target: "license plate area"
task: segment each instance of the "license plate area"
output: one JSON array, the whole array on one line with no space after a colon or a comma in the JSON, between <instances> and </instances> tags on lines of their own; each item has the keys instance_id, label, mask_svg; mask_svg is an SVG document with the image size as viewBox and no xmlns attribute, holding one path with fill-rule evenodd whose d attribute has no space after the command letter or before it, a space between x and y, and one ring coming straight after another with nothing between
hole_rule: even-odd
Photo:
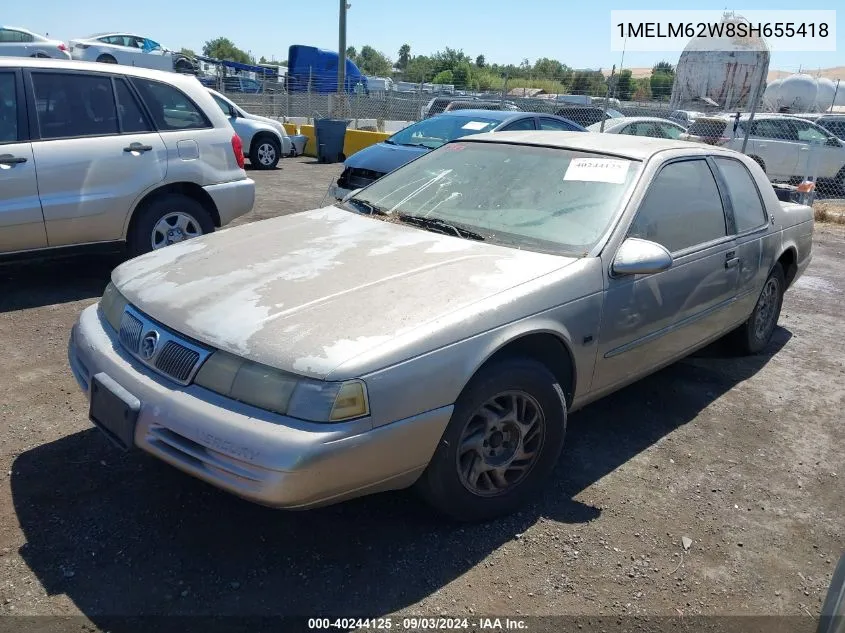
<instances>
[{"instance_id":1,"label":"license plate area","mask_svg":"<svg viewBox=\"0 0 845 633\"><path fill-rule=\"evenodd\" d=\"M124 451L130 450L134 445L134 437L137 420L141 404L139 399L130 393L105 373L101 372L94 375L91 382L90 394L89 419L96 426L117 446Z\"/></svg>"}]
</instances>

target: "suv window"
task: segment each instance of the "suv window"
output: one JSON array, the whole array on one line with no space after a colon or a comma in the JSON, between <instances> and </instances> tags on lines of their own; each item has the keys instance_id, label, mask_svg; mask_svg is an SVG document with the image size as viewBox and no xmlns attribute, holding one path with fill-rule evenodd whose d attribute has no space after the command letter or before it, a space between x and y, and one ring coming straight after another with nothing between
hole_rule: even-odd
<instances>
[{"instance_id":1,"label":"suv window","mask_svg":"<svg viewBox=\"0 0 845 633\"><path fill-rule=\"evenodd\" d=\"M54 73L32 72L32 82L36 105L36 110L41 139L52 139L112 135L118 133L118 123L111 77L107 75L70 73Z\"/></svg>"},{"instance_id":2,"label":"suv window","mask_svg":"<svg viewBox=\"0 0 845 633\"><path fill-rule=\"evenodd\" d=\"M14 73L8 72L0 73L0 143L5 143L16 142L18 138L17 115L17 107L15 77Z\"/></svg>"},{"instance_id":3,"label":"suv window","mask_svg":"<svg viewBox=\"0 0 845 633\"><path fill-rule=\"evenodd\" d=\"M575 131L577 128L563 121L544 117L540 117L540 129L543 130L570 131Z\"/></svg>"},{"instance_id":4,"label":"suv window","mask_svg":"<svg viewBox=\"0 0 845 633\"><path fill-rule=\"evenodd\" d=\"M152 124L151 125L125 80L121 79L115 79L115 85L118 109L121 125L121 131L125 133L130 133L153 132Z\"/></svg>"},{"instance_id":5,"label":"suv window","mask_svg":"<svg viewBox=\"0 0 845 633\"><path fill-rule=\"evenodd\" d=\"M523 118L509 124L502 129L502 131L534 130L535 130L534 118Z\"/></svg>"},{"instance_id":6,"label":"suv window","mask_svg":"<svg viewBox=\"0 0 845 633\"><path fill-rule=\"evenodd\" d=\"M31 34L11 29L4 29L0 28L0 43L18 43L33 42L34 38Z\"/></svg>"},{"instance_id":7,"label":"suv window","mask_svg":"<svg viewBox=\"0 0 845 633\"><path fill-rule=\"evenodd\" d=\"M786 120L768 119L754 121L751 128L751 135L757 137L790 141L797 141L798 139L796 130Z\"/></svg>"},{"instance_id":8,"label":"suv window","mask_svg":"<svg viewBox=\"0 0 845 633\"><path fill-rule=\"evenodd\" d=\"M222 111L227 117L231 117L231 109L229 104L216 95L212 95L213 98Z\"/></svg>"},{"instance_id":9,"label":"suv window","mask_svg":"<svg viewBox=\"0 0 845 633\"><path fill-rule=\"evenodd\" d=\"M805 121L794 120L789 122L797 131L798 140L806 142L822 144L826 142L829 137L821 129L810 123Z\"/></svg>"},{"instance_id":10,"label":"suv window","mask_svg":"<svg viewBox=\"0 0 845 633\"><path fill-rule=\"evenodd\" d=\"M629 230L628 236L654 241L661 244L672 253L726 236L726 222L721 198L714 178L706 161L698 159L672 163L663 167L652 183Z\"/></svg>"},{"instance_id":11,"label":"suv window","mask_svg":"<svg viewBox=\"0 0 845 633\"><path fill-rule=\"evenodd\" d=\"M760 196L759 191L751 175L745 166L740 161L728 158L715 157L714 160L726 182L732 202L737 232L741 233L748 230L759 227L767 222L767 217Z\"/></svg>"},{"instance_id":12,"label":"suv window","mask_svg":"<svg viewBox=\"0 0 845 633\"><path fill-rule=\"evenodd\" d=\"M182 92L176 88L164 83L135 77L131 80L151 113L154 121L159 130L166 131L209 128L211 124L199 108Z\"/></svg>"}]
</instances>

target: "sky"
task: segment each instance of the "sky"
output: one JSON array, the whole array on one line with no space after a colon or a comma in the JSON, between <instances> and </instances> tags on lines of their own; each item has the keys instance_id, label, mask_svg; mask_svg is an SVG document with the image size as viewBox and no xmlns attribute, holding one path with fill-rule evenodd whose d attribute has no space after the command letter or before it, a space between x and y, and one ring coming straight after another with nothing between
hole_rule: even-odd
<instances>
[{"instance_id":1,"label":"sky","mask_svg":"<svg viewBox=\"0 0 845 633\"><path fill-rule=\"evenodd\" d=\"M554 58L575 69L619 67L622 53L610 51L610 10L615 9L675 9L683 7L676 2L643 1L627 6L601 0L585 3L554 0L426 0L417 3L404 0L348 0L347 45L359 48L367 43L395 60L401 44L408 43L413 54L429 54L447 47L461 49L473 58L483 53L488 63L520 63L523 59ZM100 31L125 31L148 37L173 50L185 47L200 52L205 41L224 35L256 57L286 59L290 44L303 44L337 50L339 0L311 0L244 3L227 0L204 0L200 2L175 2L171 0L144 0L138 3L113 0L43 0L39 2L4 2L2 17L5 24L19 26L66 41ZM845 66L845 25L837 31L837 52L773 52L769 68L792 71ZM822 9L836 9L841 0L818 0L808 8L778 0L744 0L740 6L729 6L720 1L699 0L695 9L731 10ZM648 67L661 60L677 63L679 52L628 52L624 59L624 67Z\"/></svg>"}]
</instances>

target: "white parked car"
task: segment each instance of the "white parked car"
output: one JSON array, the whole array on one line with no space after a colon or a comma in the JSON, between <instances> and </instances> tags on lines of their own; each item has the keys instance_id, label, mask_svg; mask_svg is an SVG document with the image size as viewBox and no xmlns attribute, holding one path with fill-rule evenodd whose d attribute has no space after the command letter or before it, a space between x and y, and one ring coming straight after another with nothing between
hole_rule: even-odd
<instances>
[{"instance_id":1,"label":"white parked car","mask_svg":"<svg viewBox=\"0 0 845 633\"><path fill-rule=\"evenodd\" d=\"M671 139L678 140L686 130L683 126L666 119L654 117L622 117L605 121L604 130L601 130L601 122L588 126L587 129L592 132L602 132L606 133Z\"/></svg>"},{"instance_id":2,"label":"white parked car","mask_svg":"<svg viewBox=\"0 0 845 633\"><path fill-rule=\"evenodd\" d=\"M0 26L0 56L50 58L69 59L70 55L64 42L39 35L23 28L10 26Z\"/></svg>"},{"instance_id":3,"label":"white parked car","mask_svg":"<svg viewBox=\"0 0 845 633\"><path fill-rule=\"evenodd\" d=\"M814 176L820 179L833 181L840 191L845 191L845 143L823 128L809 121L791 116L776 114L758 114L750 124L750 134L745 153L755 160L765 171L770 180L786 182L800 180L808 176ZM697 141L741 151L746 129L749 125L749 115L741 115L737 122L735 115L719 114L698 118L682 136L683 140Z\"/></svg>"},{"instance_id":4,"label":"white parked car","mask_svg":"<svg viewBox=\"0 0 845 633\"><path fill-rule=\"evenodd\" d=\"M54 251L68 252L69 247L94 247L98 250L128 247L130 254L139 254L211 232L253 209L255 183L245 175L242 142L204 87L192 76L119 66L63 60L0 58L0 257Z\"/></svg>"},{"instance_id":5,"label":"white parked car","mask_svg":"<svg viewBox=\"0 0 845 633\"><path fill-rule=\"evenodd\" d=\"M277 120L248 113L223 95L211 89L206 88L223 112L228 118L235 131L242 140L244 156L250 159L251 164L258 169L274 169L282 156L295 156L295 150L290 138L281 122Z\"/></svg>"},{"instance_id":6,"label":"white parked car","mask_svg":"<svg viewBox=\"0 0 845 633\"><path fill-rule=\"evenodd\" d=\"M84 61L92 61L142 67L159 70L192 73L196 71L194 61L180 53L169 50L149 38L128 33L100 33L84 38L70 40L70 53L73 59Z\"/></svg>"}]
</instances>

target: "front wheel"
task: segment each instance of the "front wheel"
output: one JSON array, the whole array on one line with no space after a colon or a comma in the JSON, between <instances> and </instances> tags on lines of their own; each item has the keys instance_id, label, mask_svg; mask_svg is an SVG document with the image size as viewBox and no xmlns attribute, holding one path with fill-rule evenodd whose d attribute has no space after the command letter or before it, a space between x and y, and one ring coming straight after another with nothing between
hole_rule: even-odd
<instances>
[{"instance_id":1,"label":"front wheel","mask_svg":"<svg viewBox=\"0 0 845 633\"><path fill-rule=\"evenodd\" d=\"M769 345L774 329L777 324L781 310L783 298L786 286L784 271L780 263L776 263L766 281L753 311L748 320L734 332L734 336L740 350L746 354L758 354Z\"/></svg>"},{"instance_id":2,"label":"front wheel","mask_svg":"<svg viewBox=\"0 0 845 633\"><path fill-rule=\"evenodd\" d=\"M128 245L132 255L136 256L215 231L214 224L209 213L199 202L183 194L173 193L156 198L140 211L131 233L128 237Z\"/></svg>"},{"instance_id":3,"label":"front wheel","mask_svg":"<svg viewBox=\"0 0 845 633\"><path fill-rule=\"evenodd\" d=\"M513 512L538 492L554 468L562 449L566 424L566 405L562 390L552 373L541 363L524 357L501 361L484 368L472 379L456 402L452 417L430 463L416 485L423 497L440 512L461 521L487 520Z\"/></svg>"},{"instance_id":4,"label":"front wheel","mask_svg":"<svg viewBox=\"0 0 845 633\"><path fill-rule=\"evenodd\" d=\"M103 54L98 57L95 61L102 63L117 64L117 59L112 56L107 54Z\"/></svg>"}]
</instances>

